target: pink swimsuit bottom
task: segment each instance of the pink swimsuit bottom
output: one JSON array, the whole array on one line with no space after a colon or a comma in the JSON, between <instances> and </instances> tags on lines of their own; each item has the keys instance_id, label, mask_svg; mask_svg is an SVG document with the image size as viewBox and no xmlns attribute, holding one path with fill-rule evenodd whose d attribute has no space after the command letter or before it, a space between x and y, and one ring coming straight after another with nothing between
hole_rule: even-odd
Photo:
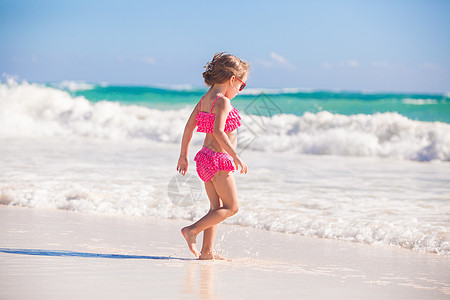
<instances>
[{"instance_id":1,"label":"pink swimsuit bottom","mask_svg":"<svg viewBox=\"0 0 450 300\"><path fill-rule=\"evenodd\" d=\"M196 168L200 178L205 182L208 182L214 175L218 171L223 170L230 171L234 172L235 169L232 163L232 157L228 153L220 152L215 152L212 150L203 146L201 150L197 153L194 159L196 162Z\"/></svg>"}]
</instances>

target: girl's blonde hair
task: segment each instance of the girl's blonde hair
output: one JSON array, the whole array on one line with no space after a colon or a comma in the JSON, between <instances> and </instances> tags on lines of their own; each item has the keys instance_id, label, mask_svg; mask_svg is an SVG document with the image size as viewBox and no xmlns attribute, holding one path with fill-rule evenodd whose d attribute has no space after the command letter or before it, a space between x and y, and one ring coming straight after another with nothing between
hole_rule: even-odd
<instances>
[{"instance_id":1,"label":"girl's blonde hair","mask_svg":"<svg viewBox=\"0 0 450 300\"><path fill-rule=\"evenodd\" d=\"M227 52L221 52L215 54L211 62L210 62L205 66L206 70L203 74L203 77L206 85L211 86L217 83L219 84L227 81L233 75L240 79L248 72L250 66L248 62L244 61L233 55L229 54L224 54Z\"/></svg>"}]
</instances>

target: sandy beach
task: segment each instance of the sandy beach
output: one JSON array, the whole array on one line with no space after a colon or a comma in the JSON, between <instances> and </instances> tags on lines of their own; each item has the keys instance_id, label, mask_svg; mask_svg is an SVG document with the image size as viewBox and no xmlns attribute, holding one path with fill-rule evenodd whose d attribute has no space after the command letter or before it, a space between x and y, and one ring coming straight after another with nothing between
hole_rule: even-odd
<instances>
[{"instance_id":1,"label":"sandy beach","mask_svg":"<svg viewBox=\"0 0 450 300\"><path fill-rule=\"evenodd\" d=\"M0 256L0 299L161 299L233 299L237 297L248 299L266 298L309 299L450 299L450 257L428 253L422 253L394 247L379 246L299 236L291 234L271 232L233 225L220 225L218 235L218 246L232 262L216 261L197 261L191 256L178 230L188 222L181 220L164 220L145 217L109 216L79 213L50 209L36 209L0 206L1 233Z\"/></svg>"}]
</instances>

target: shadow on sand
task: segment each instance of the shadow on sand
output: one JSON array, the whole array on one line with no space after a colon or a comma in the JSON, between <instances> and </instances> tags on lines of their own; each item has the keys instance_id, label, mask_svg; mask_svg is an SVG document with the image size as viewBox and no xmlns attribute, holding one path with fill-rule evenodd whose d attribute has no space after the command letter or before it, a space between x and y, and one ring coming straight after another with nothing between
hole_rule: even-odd
<instances>
[{"instance_id":1,"label":"shadow on sand","mask_svg":"<svg viewBox=\"0 0 450 300\"><path fill-rule=\"evenodd\" d=\"M185 260L187 261L192 260L196 260L189 258L182 258L167 256L146 256L136 255L114 254L93 253L77 252L62 250L52 250L30 249L22 249L4 248L0 248L0 252L4 253L25 255L46 256L66 256L75 257L98 258L121 259L137 259L160 260Z\"/></svg>"}]
</instances>

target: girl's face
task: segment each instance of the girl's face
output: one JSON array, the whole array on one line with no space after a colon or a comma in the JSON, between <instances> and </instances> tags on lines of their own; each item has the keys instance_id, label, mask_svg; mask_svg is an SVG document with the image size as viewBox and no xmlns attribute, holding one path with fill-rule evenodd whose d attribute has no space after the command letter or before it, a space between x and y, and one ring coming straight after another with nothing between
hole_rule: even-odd
<instances>
[{"instance_id":1,"label":"girl's face","mask_svg":"<svg viewBox=\"0 0 450 300\"><path fill-rule=\"evenodd\" d=\"M238 78L242 81L240 81L234 76L231 77L229 81L230 88L228 89L226 97L227 97L230 99L234 98L240 91L239 90L243 82L245 83L247 79L248 75L246 73L242 78Z\"/></svg>"}]
</instances>

